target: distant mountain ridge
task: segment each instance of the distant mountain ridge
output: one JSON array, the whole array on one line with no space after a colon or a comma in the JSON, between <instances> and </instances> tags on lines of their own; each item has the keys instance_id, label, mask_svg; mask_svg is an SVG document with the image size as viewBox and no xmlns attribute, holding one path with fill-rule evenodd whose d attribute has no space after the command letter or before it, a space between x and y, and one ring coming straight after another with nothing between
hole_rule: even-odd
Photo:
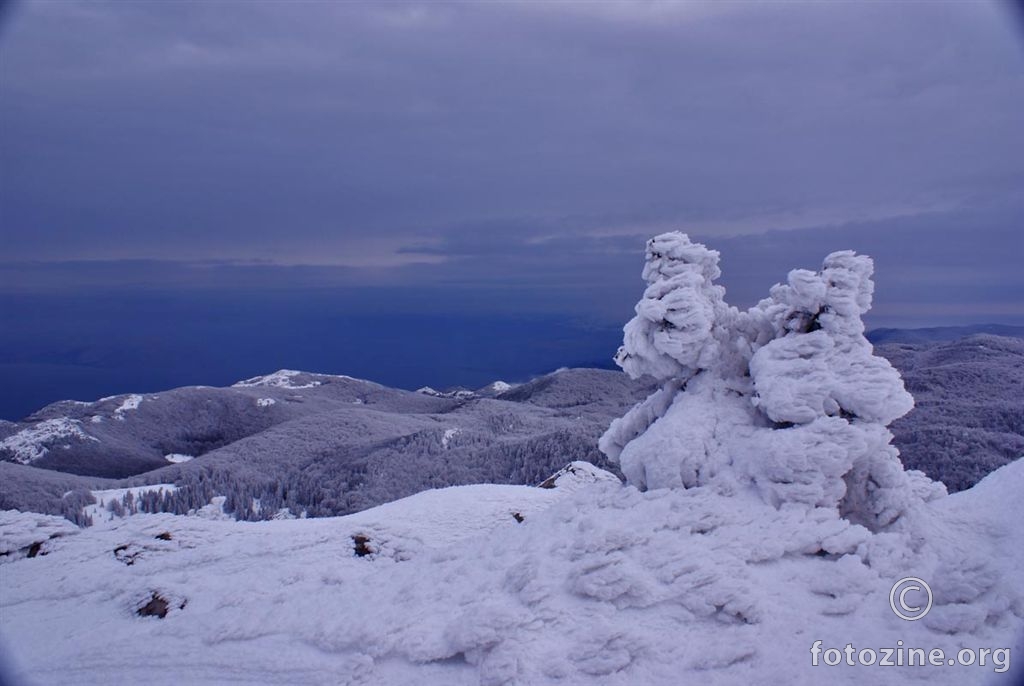
<instances>
[{"instance_id":1,"label":"distant mountain ridge","mask_svg":"<svg viewBox=\"0 0 1024 686\"><path fill-rule=\"evenodd\" d=\"M915 397L915 409L891 425L904 464L943 481L952 492L967 489L992 471L1024 455L1024 402L1021 398L1024 387L1024 339L984 334L975 334L955 341L931 343L888 343L876 346L876 350L901 371L907 390Z\"/></svg>"},{"instance_id":2,"label":"distant mountain ridge","mask_svg":"<svg viewBox=\"0 0 1024 686\"><path fill-rule=\"evenodd\" d=\"M879 328L868 331L866 336L873 344L892 343L925 343L948 342L977 334L984 334L1017 338L1024 338L1024 326L1018 326L998 324L977 324L979 325L914 328Z\"/></svg>"},{"instance_id":3,"label":"distant mountain ridge","mask_svg":"<svg viewBox=\"0 0 1024 686\"><path fill-rule=\"evenodd\" d=\"M205 506L213 496L225 496L225 511L240 519L261 519L286 507L293 515L318 516L355 512L433 487L477 483L533 484L541 481L573 459L611 467L597 448L597 438L611 421L648 393L647 383L633 381L620 372L586 369L558 370L518 387L491 384L476 392L411 392L353 378L284 370L222 388L186 387L160 393L117 396L90 403L62 402L50 405L22 422L0 425L0 507L55 513L80 511L89 497L86 491L156 484L177 484L149 508L182 513ZM80 491L69 507L67 491Z\"/></svg>"},{"instance_id":4,"label":"distant mountain ridge","mask_svg":"<svg viewBox=\"0 0 1024 686\"><path fill-rule=\"evenodd\" d=\"M0 422L0 506L75 517L86 511L91 491L174 483L178 487L143 505L156 511L184 512L206 506L215 495L225 498L224 511L238 519L264 519L283 509L295 516L326 516L354 512L432 487L475 483L536 484L573 459L615 470L597 449L597 439L610 422L648 394L652 386L615 371L567 368L520 384L490 384L474 392L463 389L406 391L351 377L284 370L221 388L191 386L158 393L117 395L93 402L63 401L48 406L20 422ZM892 426L904 464L945 482L953 491L967 488L991 471L1024 454L1024 405L1017 396L1024 385L1024 339L979 334L949 342L883 342L876 348L899 369L918 407Z\"/></svg>"}]
</instances>

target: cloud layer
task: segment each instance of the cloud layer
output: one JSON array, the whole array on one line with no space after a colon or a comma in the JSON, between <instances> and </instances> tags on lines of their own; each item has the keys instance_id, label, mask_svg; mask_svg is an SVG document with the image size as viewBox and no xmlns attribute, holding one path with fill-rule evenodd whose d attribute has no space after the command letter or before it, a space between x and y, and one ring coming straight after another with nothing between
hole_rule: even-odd
<instances>
[{"instance_id":1,"label":"cloud layer","mask_svg":"<svg viewBox=\"0 0 1024 686\"><path fill-rule=\"evenodd\" d=\"M186 3L60 2L15 5L0 33L0 148L4 161L0 198L5 261L21 289L76 282L87 271L94 282L161 282L163 271L133 268L139 259L205 264L219 285L245 286L265 278L285 283L437 288L456 303L489 288L508 293L518 309L544 308L543 289L562 287L565 305L610 318L634 300L642 237L674 227L722 244L729 288L748 302L793 266L813 266L830 250L852 246L874 253L880 265L879 284L895 290L880 312L928 323L965 318L1021 318L1008 292L1021 287L1019 268L1024 151L1018 116L1024 109L1024 54L1019 29L1003 6L983 3ZM89 267L52 263L104 261Z\"/></svg>"}]
</instances>

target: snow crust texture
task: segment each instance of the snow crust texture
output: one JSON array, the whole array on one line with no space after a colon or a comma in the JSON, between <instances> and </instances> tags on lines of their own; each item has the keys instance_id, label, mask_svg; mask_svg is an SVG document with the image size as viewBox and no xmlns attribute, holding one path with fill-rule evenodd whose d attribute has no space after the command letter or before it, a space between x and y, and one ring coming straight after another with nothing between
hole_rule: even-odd
<instances>
[{"instance_id":1,"label":"snow crust texture","mask_svg":"<svg viewBox=\"0 0 1024 686\"><path fill-rule=\"evenodd\" d=\"M264 522L217 521L161 514L103 521L73 534L67 521L41 515L0 512L0 536L15 549L43 537L44 552L3 565L4 589L0 602L6 647L15 660L18 674L37 684L128 682L167 684L521 685L836 684L986 684L999 677L990 667L812 667L810 645L884 648L903 644L955 654L962 647L1009 647L1022 626L1024 539L1011 505L1024 485L1024 460L991 474L975 488L921 505L882 535L840 518L832 508L773 507L751 493L729 494L709 486L641 491L579 464L563 472L554 488L478 485L430 491L346 517ZM935 592L935 606L921 622L906 622L892 614L887 597L894 580L911 574L928 580Z\"/></svg>"},{"instance_id":2,"label":"snow crust texture","mask_svg":"<svg viewBox=\"0 0 1024 686\"><path fill-rule=\"evenodd\" d=\"M602 451L620 466L629 483L642 489L689 488L712 484L726 490L752 489L772 507L795 503L808 508L835 508L846 518L873 531L883 530L916 504L944 495L945 488L916 471L904 471L887 425L913 409L913 399L904 388L899 374L886 359L874 355L861 318L871 308L873 261L848 250L829 254L819 271L791 270L786 283L773 286L768 297L744 312L726 303L724 288L714 282L720 275L718 254L677 231L656 236L648 242L643 277L648 284L615 359L631 377L653 376L662 386L611 426L599 443Z\"/></svg>"}]
</instances>

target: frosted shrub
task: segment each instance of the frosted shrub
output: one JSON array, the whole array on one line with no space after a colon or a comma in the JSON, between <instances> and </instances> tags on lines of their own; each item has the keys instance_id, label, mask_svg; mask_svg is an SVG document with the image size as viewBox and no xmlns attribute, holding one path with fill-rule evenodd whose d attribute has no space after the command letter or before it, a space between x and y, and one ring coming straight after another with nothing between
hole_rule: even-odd
<instances>
[{"instance_id":1,"label":"frosted shrub","mask_svg":"<svg viewBox=\"0 0 1024 686\"><path fill-rule=\"evenodd\" d=\"M718 253L692 241L682 232L660 234L648 242L643 276L648 285L624 331L624 342L614 359L631 377L652 376L662 384L658 390L611 425L600 441L601 450L619 465L630 483L642 489L679 488L712 485L729 491L752 487L763 500L777 507L790 503L837 509L847 519L877 531L895 521L912 503L943 495L944 487L927 479L921 472L904 471L887 425L914 407L897 371L883 358L875 356L865 336L862 316L871 308L873 262L848 250L827 256L820 271L792 270L786 282L772 287L769 297L743 313L724 301L724 288L713 283L720 275Z\"/></svg>"}]
</instances>

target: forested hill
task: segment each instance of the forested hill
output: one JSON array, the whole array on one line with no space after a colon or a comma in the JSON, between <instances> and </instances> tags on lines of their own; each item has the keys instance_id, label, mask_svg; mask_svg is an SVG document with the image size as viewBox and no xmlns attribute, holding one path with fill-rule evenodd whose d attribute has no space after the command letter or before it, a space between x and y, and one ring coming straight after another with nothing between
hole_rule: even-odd
<instances>
[{"instance_id":1,"label":"forested hill","mask_svg":"<svg viewBox=\"0 0 1024 686\"><path fill-rule=\"evenodd\" d=\"M615 371L570 368L518 385L498 383L476 390L408 392L349 377L283 371L224 388L188 387L155 394L117 396L90 403L67 401L51 405L18 423L0 422L0 506L78 517L94 490L153 484L176 484L179 488L139 500L137 507L185 513L223 495L226 512L240 519L264 519L285 509L295 515L324 516L354 512L428 488L469 483L535 484L571 460L582 460L613 469L597 448L597 439L612 420L647 395L652 386ZM879 344L876 349L900 370L917 407L891 426L904 464L944 482L951 491L964 490L998 467L1024 454L1024 406L1018 395L1024 384L1024 340L990 335L976 335L949 342Z\"/></svg>"}]
</instances>

